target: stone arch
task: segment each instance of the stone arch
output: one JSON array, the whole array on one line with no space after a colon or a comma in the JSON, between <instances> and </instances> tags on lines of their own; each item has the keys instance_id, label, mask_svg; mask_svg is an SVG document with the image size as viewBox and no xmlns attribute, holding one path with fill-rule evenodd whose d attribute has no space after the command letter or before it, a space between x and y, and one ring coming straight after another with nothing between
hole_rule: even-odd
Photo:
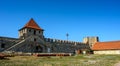
<instances>
[{"instance_id":1,"label":"stone arch","mask_svg":"<svg viewBox=\"0 0 120 66\"><path fill-rule=\"evenodd\" d=\"M37 52L42 53L43 51L43 47L39 45L35 46L35 52Z\"/></svg>"}]
</instances>

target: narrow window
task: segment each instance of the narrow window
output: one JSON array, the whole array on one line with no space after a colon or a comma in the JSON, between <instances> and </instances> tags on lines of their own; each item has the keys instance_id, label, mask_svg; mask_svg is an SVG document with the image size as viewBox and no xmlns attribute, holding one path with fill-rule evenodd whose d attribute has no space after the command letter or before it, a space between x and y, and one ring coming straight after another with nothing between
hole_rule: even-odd
<instances>
[{"instance_id":1,"label":"narrow window","mask_svg":"<svg viewBox=\"0 0 120 66\"><path fill-rule=\"evenodd\" d=\"M36 42L36 38L34 38L35 43Z\"/></svg>"},{"instance_id":2,"label":"narrow window","mask_svg":"<svg viewBox=\"0 0 120 66\"><path fill-rule=\"evenodd\" d=\"M40 34L40 31L39 32Z\"/></svg>"},{"instance_id":3,"label":"narrow window","mask_svg":"<svg viewBox=\"0 0 120 66\"><path fill-rule=\"evenodd\" d=\"M36 31L34 29L34 35L36 35Z\"/></svg>"}]
</instances>

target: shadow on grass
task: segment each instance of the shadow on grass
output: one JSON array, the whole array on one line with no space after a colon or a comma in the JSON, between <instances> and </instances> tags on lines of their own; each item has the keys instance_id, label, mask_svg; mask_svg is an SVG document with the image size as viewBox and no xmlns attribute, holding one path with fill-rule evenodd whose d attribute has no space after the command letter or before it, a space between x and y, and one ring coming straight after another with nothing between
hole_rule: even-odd
<instances>
[{"instance_id":1,"label":"shadow on grass","mask_svg":"<svg viewBox=\"0 0 120 66\"><path fill-rule=\"evenodd\" d=\"M11 60L9 58L5 57L4 58L0 58L0 60Z\"/></svg>"}]
</instances>

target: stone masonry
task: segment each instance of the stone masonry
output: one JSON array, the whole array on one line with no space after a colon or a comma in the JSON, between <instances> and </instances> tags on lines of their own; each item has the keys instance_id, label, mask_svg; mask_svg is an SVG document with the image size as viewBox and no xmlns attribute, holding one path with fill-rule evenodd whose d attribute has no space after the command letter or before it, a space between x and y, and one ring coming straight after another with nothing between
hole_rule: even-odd
<instances>
[{"instance_id":1,"label":"stone masonry","mask_svg":"<svg viewBox=\"0 0 120 66\"><path fill-rule=\"evenodd\" d=\"M44 37L43 32L44 30L40 28L38 24L32 19L24 26L24 27L19 30L19 38L2 37L0 37L0 52L9 52L7 51L15 52L19 52L34 53L73 53L77 50L80 50L82 53L82 51L86 51L90 50L89 44L82 42L78 42L63 40L56 39L46 38Z\"/></svg>"}]
</instances>

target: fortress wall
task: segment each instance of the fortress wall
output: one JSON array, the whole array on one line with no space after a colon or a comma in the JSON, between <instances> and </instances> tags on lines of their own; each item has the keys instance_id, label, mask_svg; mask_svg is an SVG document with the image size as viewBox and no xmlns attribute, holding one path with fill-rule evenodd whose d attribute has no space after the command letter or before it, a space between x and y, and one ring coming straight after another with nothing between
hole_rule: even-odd
<instances>
[{"instance_id":1,"label":"fortress wall","mask_svg":"<svg viewBox=\"0 0 120 66\"><path fill-rule=\"evenodd\" d=\"M72 41L62 40L49 38L45 38L45 42L48 42L53 43L53 42L58 43L67 44L65 43L70 44L81 44L83 42L78 42ZM85 44L85 43L84 42L84 44Z\"/></svg>"},{"instance_id":2,"label":"fortress wall","mask_svg":"<svg viewBox=\"0 0 120 66\"><path fill-rule=\"evenodd\" d=\"M52 43L51 46L52 44L51 49L52 49L51 52L55 52L60 53L58 52L69 53L74 53L75 50L78 50L89 49L89 46L85 44L76 44L78 45L72 44L64 44L54 43L54 46Z\"/></svg>"},{"instance_id":3,"label":"fortress wall","mask_svg":"<svg viewBox=\"0 0 120 66\"><path fill-rule=\"evenodd\" d=\"M15 38L4 37L0 37L0 52L6 49L20 41L19 39Z\"/></svg>"},{"instance_id":4,"label":"fortress wall","mask_svg":"<svg viewBox=\"0 0 120 66\"><path fill-rule=\"evenodd\" d=\"M90 49L88 44L87 44L80 42L71 41L61 40L57 39L45 38L45 40L47 43L46 44L50 45L50 52L55 53L53 52L58 53L74 53L76 49L77 50Z\"/></svg>"},{"instance_id":5,"label":"fortress wall","mask_svg":"<svg viewBox=\"0 0 120 66\"><path fill-rule=\"evenodd\" d=\"M79 42L72 41L62 40L56 39L46 38L44 39L45 43L46 44L37 43L42 47L43 51L43 52L47 53L47 52L51 53L49 52L54 53L74 53L75 51L75 50L90 49L88 44L83 43ZM30 49L35 49L35 45L36 46L34 43L26 41L27 42L24 42L17 46L13 48L12 49L12 50L19 51L28 52L32 52L30 51L35 52ZM1 43L1 41L0 42L1 45L2 43L3 42L4 44L5 42L5 48L4 49L0 47L0 51L2 51L12 46L21 40L17 39L11 38L5 38L3 37L1 38L0 39L1 40L1 39L3 40ZM32 43L33 45L31 48Z\"/></svg>"}]
</instances>

